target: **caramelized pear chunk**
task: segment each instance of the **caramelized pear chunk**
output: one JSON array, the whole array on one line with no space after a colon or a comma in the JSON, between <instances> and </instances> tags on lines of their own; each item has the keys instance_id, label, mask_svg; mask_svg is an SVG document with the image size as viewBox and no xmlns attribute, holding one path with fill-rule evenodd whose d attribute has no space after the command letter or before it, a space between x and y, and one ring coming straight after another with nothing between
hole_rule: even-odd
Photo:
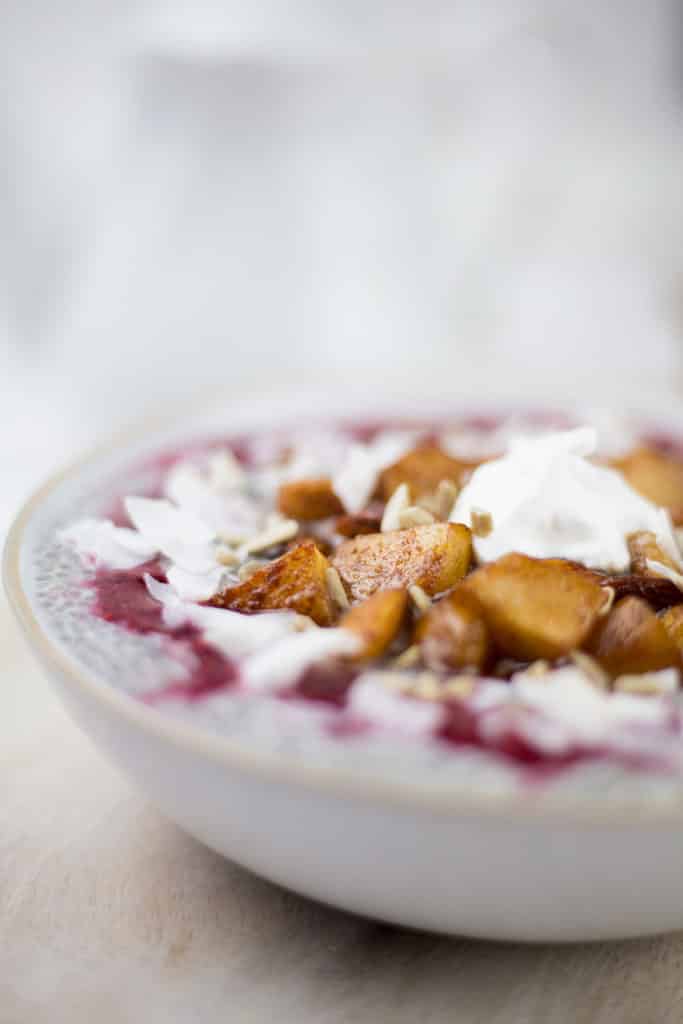
<instances>
[{"instance_id":1,"label":"caramelized pear chunk","mask_svg":"<svg viewBox=\"0 0 683 1024\"><path fill-rule=\"evenodd\" d=\"M337 515L343 512L343 504L333 490L331 480L325 477L317 478L303 479L285 483L281 485L278 494L278 507L280 512L287 517L303 521L309 521L322 519Z\"/></svg>"},{"instance_id":2,"label":"caramelized pear chunk","mask_svg":"<svg viewBox=\"0 0 683 1024\"><path fill-rule=\"evenodd\" d=\"M634 573L647 576L658 576L657 572L648 567L648 561L658 562L678 572L682 571L681 567L668 555L661 548L654 533L650 531L639 531L628 536L627 540L628 548L631 558L631 568Z\"/></svg>"},{"instance_id":3,"label":"caramelized pear chunk","mask_svg":"<svg viewBox=\"0 0 683 1024\"><path fill-rule=\"evenodd\" d=\"M459 486L467 475L477 464L453 458L444 452L436 444L425 444L409 452L395 463L383 470L379 477L378 492L385 500L389 499L399 485L405 483L409 486L410 497L412 501L434 492L442 480L449 480Z\"/></svg>"},{"instance_id":4,"label":"caramelized pear chunk","mask_svg":"<svg viewBox=\"0 0 683 1024\"><path fill-rule=\"evenodd\" d=\"M611 677L649 672L680 665L679 651L663 622L646 602L640 598L632 596L619 601L598 625L587 646L588 650Z\"/></svg>"},{"instance_id":5,"label":"caramelized pear chunk","mask_svg":"<svg viewBox=\"0 0 683 1024\"><path fill-rule=\"evenodd\" d=\"M415 640L419 644L423 660L430 669L437 671L446 671L474 668L481 673L491 658L492 644L489 628L486 623L482 607L476 597L464 587L458 587L453 592L437 602L430 609L418 622L415 633Z\"/></svg>"},{"instance_id":6,"label":"caramelized pear chunk","mask_svg":"<svg viewBox=\"0 0 683 1024\"><path fill-rule=\"evenodd\" d=\"M283 555L259 569L241 583L215 596L210 603L215 606L249 614L268 610L287 609L308 616L321 626L331 625L335 617L335 607L327 588L326 571L330 564L312 540L306 540Z\"/></svg>"},{"instance_id":7,"label":"caramelized pear chunk","mask_svg":"<svg viewBox=\"0 0 683 1024\"><path fill-rule=\"evenodd\" d=\"M436 523L401 530L359 536L341 543L333 557L332 561L353 601L360 601L377 591L418 584L430 597L448 589L467 572L471 559L471 531L463 524Z\"/></svg>"},{"instance_id":8,"label":"caramelized pear chunk","mask_svg":"<svg viewBox=\"0 0 683 1024\"><path fill-rule=\"evenodd\" d=\"M625 456L613 461L612 465L621 472L631 486L642 495L657 505L668 508L675 524L683 525L683 461L649 446L640 446Z\"/></svg>"},{"instance_id":9,"label":"caramelized pear chunk","mask_svg":"<svg viewBox=\"0 0 683 1024\"><path fill-rule=\"evenodd\" d=\"M350 609L342 618L339 625L357 634L362 642L362 648L357 658L364 660L376 658L384 653L396 637L405 619L408 605L408 594L403 588L379 591Z\"/></svg>"},{"instance_id":10,"label":"caramelized pear chunk","mask_svg":"<svg viewBox=\"0 0 683 1024\"><path fill-rule=\"evenodd\" d=\"M600 584L599 576L563 559L537 559L514 552L476 570L468 579L465 585L479 601L496 648L505 656L523 661L558 658L581 646L589 635L608 599L608 594Z\"/></svg>"}]
</instances>

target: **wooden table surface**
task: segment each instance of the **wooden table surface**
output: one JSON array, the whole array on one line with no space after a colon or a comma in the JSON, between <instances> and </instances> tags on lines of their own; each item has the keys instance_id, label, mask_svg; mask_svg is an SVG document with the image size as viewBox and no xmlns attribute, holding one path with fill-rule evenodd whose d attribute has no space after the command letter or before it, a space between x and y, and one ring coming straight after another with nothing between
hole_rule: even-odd
<instances>
[{"instance_id":1,"label":"wooden table surface","mask_svg":"<svg viewBox=\"0 0 683 1024\"><path fill-rule=\"evenodd\" d=\"M0 981L0 1024L78 1024L208 1022L344 1024L351 1022L506 1024L677 1024L683 1021L683 935L611 944L536 947L440 938L375 924L297 897L254 877L207 850L159 816L99 754L71 723L26 650L3 602L0 606L0 639L4 709L0 721Z\"/></svg>"}]
</instances>

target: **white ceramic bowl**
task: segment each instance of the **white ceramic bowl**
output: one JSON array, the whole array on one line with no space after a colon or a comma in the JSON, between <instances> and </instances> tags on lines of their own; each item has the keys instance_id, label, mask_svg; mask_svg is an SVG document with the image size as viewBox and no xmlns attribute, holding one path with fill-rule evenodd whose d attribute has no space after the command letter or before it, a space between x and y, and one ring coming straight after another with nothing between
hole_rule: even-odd
<instances>
[{"instance_id":1,"label":"white ceramic bowl","mask_svg":"<svg viewBox=\"0 0 683 1024\"><path fill-rule=\"evenodd\" d=\"M448 933L514 940L574 940L627 937L683 927L683 787L677 782L610 787L552 787L547 791L493 787L475 772L449 789L428 772L392 777L385 768L376 774L338 759L284 751L232 735L219 736L188 720L175 720L113 687L73 641L58 632L59 611L42 608L38 595L39 553L57 525L70 518L110 480L137 457L188 438L273 426L301 415L300 399L270 400L201 414L181 424L114 445L52 479L28 502L12 529L5 552L5 581L10 598L30 643L77 721L167 816L208 845L264 877L327 903L391 922ZM463 407L431 402L429 406L325 399L306 400L307 413L459 413ZM683 419L669 416L663 420L673 430L683 431Z\"/></svg>"}]
</instances>

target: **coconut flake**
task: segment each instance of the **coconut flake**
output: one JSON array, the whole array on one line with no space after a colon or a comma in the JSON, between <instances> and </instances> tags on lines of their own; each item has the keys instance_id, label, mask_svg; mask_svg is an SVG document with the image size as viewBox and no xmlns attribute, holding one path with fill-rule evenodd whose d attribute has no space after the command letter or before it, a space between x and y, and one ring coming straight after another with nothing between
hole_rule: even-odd
<instances>
[{"instance_id":1,"label":"coconut flake","mask_svg":"<svg viewBox=\"0 0 683 1024\"><path fill-rule=\"evenodd\" d=\"M127 513L137 530L162 553L188 571L198 574L208 572L216 566L213 544L215 532L197 516L187 509L179 508L166 499L155 499L136 497L127 497L124 502Z\"/></svg>"},{"instance_id":2,"label":"coconut flake","mask_svg":"<svg viewBox=\"0 0 683 1024\"><path fill-rule=\"evenodd\" d=\"M181 461L172 468L166 477L164 490L168 498L180 506L195 508L214 496L228 494L242 490L246 485L247 477L244 469L229 449L223 449L210 454L203 468L192 461Z\"/></svg>"},{"instance_id":3,"label":"coconut flake","mask_svg":"<svg viewBox=\"0 0 683 1024\"><path fill-rule=\"evenodd\" d=\"M117 527L110 521L105 519L85 518L60 531L59 536L60 540L73 545L81 557L89 558L100 564L110 568L123 570L132 568L153 558L158 552L158 546L136 531L125 527Z\"/></svg>"},{"instance_id":4,"label":"coconut flake","mask_svg":"<svg viewBox=\"0 0 683 1024\"><path fill-rule=\"evenodd\" d=\"M310 619L288 610L264 612L249 616L226 609L200 606L181 599L174 585L162 583L149 575L145 575L144 581L150 595L162 604L164 620L170 629L188 623L199 629L205 642L215 647L228 656L242 657L256 652L288 635L308 629L317 629Z\"/></svg>"},{"instance_id":5,"label":"coconut flake","mask_svg":"<svg viewBox=\"0 0 683 1024\"><path fill-rule=\"evenodd\" d=\"M355 443L350 446L343 464L332 477L333 489L343 503L347 512L356 513L362 510L368 503L380 472L416 445L420 435L417 431L384 431L368 444Z\"/></svg>"},{"instance_id":6,"label":"coconut flake","mask_svg":"<svg viewBox=\"0 0 683 1024\"><path fill-rule=\"evenodd\" d=\"M198 573L187 570L176 564L172 564L166 571L168 582L173 586L180 598L184 600L199 602L208 600L224 589L226 577L226 570L220 565L206 572Z\"/></svg>"}]
</instances>

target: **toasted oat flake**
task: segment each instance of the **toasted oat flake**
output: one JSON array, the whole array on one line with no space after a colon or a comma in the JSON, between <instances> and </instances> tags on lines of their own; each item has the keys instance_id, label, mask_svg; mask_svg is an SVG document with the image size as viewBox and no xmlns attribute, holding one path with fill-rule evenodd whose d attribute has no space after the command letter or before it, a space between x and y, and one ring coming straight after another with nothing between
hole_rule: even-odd
<instances>
[{"instance_id":1,"label":"toasted oat flake","mask_svg":"<svg viewBox=\"0 0 683 1024\"><path fill-rule=\"evenodd\" d=\"M435 517L427 510L418 506L410 506L399 513L399 522L400 528L404 529L422 525L429 525L435 521Z\"/></svg>"},{"instance_id":2,"label":"toasted oat flake","mask_svg":"<svg viewBox=\"0 0 683 1024\"><path fill-rule=\"evenodd\" d=\"M422 613L428 611L432 604L431 599L428 594L424 591L422 587L417 584L413 584L408 588L408 592L417 610Z\"/></svg>"},{"instance_id":3,"label":"toasted oat flake","mask_svg":"<svg viewBox=\"0 0 683 1024\"><path fill-rule=\"evenodd\" d=\"M493 520L491 514L484 510L476 508L471 508L471 528L474 535L481 538L489 537L493 530Z\"/></svg>"},{"instance_id":4,"label":"toasted oat flake","mask_svg":"<svg viewBox=\"0 0 683 1024\"><path fill-rule=\"evenodd\" d=\"M349 600L338 572L334 567L328 567L325 572L327 588L330 596L336 605L338 609L344 611L350 608Z\"/></svg>"}]
</instances>

